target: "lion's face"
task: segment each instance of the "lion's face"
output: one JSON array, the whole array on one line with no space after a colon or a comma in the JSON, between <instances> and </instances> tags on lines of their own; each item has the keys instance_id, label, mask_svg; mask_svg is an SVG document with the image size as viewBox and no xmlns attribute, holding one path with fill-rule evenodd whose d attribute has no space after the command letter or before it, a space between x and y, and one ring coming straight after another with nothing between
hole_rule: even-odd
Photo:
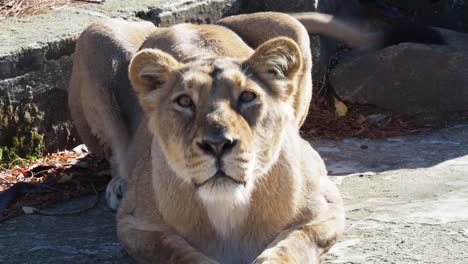
<instances>
[{"instance_id":1,"label":"lion's face","mask_svg":"<svg viewBox=\"0 0 468 264\"><path fill-rule=\"evenodd\" d=\"M285 125L294 122L294 111L291 104L301 66L300 52L294 41L284 38L278 38L263 44L246 60L242 60L222 57L199 60L185 64L177 61L170 55L158 50L148 49L140 51L131 62L130 71L130 78L142 105L150 118L150 129L158 141L170 166L179 177L195 187L202 200L215 200L232 199L240 202L248 200L256 180L267 172L278 157Z\"/></svg>"}]
</instances>

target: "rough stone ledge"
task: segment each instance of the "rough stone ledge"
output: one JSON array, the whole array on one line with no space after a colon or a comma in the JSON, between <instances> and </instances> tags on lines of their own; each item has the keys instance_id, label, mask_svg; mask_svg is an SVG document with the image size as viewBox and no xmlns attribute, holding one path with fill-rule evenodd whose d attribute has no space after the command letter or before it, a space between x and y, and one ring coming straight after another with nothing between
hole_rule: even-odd
<instances>
[{"instance_id":1,"label":"rough stone ledge","mask_svg":"<svg viewBox=\"0 0 468 264\"><path fill-rule=\"evenodd\" d=\"M28 47L13 51L12 53L3 55L0 56L0 79L7 79L14 78L20 75L23 75L29 72L39 70L48 61L57 60L64 56L70 56L74 51L76 36L72 36L70 37L64 38L46 43L42 44L34 44Z\"/></svg>"},{"instance_id":2,"label":"rough stone ledge","mask_svg":"<svg viewBox=\"0 0 468 264\"><path fill-rule=\"evenodd\" d=\"M142 19L151 21L157 26L166 26L181 23L195 23L199 24L206 23L211 23L225 16L239 13L240 9L239 1L213 0L208 0L206 1L185 1L177 2L160 7L155 8L151 8L148 10L136 13L136 16Z\"/></svg>"}]
</instances>

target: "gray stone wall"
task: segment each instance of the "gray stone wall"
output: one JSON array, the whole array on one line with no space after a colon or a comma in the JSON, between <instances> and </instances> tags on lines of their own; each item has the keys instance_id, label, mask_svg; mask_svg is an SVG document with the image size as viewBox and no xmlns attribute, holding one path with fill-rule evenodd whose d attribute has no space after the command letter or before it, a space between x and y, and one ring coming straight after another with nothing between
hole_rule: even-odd
<instances>
[{"instance_id":1,"label":"gray stone wall","mask_svg":"<svg viewBox=\"0 0 468 264\"><path fill-rule=\"evenodd\" d=\"M49 43L41 47L33 47L2 56L0 58L0 145L3 149L0 157L0 161L15 158L16 156L29 158L39 156L43 153L71 147L77 143L77 137L70 119L67 103L67 89L72 62L71 55L74 49L74 38L68 38ZM5 146L9 148L7 152Z\"/></svg>"}]
</instances>

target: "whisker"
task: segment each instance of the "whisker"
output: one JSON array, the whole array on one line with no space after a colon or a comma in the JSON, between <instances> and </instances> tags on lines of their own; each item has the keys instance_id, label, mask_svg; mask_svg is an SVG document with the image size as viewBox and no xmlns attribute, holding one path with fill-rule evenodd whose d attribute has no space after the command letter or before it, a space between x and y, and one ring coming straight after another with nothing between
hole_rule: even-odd
<instances>
[{"instance_id":1,"label":"whisker","mask_svg":"<svg viewBox=\"0 0 468 264\"><path fill-rule=\"evenodd\" d=\"M190 166L197 167L195 166L200 166L202 164L206 162L206 160L201 160L197 161L190 161L188 165Z\"/></svg>"}]
</instances>

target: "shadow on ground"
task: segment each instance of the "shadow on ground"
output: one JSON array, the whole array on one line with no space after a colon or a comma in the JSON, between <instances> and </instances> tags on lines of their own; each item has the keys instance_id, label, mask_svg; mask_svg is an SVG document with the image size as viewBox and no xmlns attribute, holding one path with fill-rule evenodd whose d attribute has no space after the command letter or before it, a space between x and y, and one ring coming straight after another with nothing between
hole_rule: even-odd
<instances>
[{"instance_id":1,"label":"shadow on ground","mask_svg":"<svg viewBox=\"0 0 468 264\"><path fill-rule=\"evenodd\" d=\"M104 196L101 195L98 205L94 208L79 215L69 216L28 215L17 217L0 224L0 263L48 263L52 264L59 263L129 263L130 259L117 241L115 229L115 213L106 208ZM58 213L71 211L87 207L95 202L96 196L89 196L84 198L76 199L66 203L51 211Z\"/></svg>"},{"instance_id":2,"label":"shadow on ground","mask_svg":"<svg viewBox=\"0 0 468 264\"><path fill-rule=\"evenodd\" d=\"M415 136L410 136L390 138L380 140L358 139L347 139L338 141L328 140L323 140L313 141L311 144L322 156L326 162L330 175L345 175L354 173L371 172L380 172L399 169L409 169L428 168L443 162L468 155L468 125L458 125L433 132L428 132Z\"/></svg>"}]
</instances>

